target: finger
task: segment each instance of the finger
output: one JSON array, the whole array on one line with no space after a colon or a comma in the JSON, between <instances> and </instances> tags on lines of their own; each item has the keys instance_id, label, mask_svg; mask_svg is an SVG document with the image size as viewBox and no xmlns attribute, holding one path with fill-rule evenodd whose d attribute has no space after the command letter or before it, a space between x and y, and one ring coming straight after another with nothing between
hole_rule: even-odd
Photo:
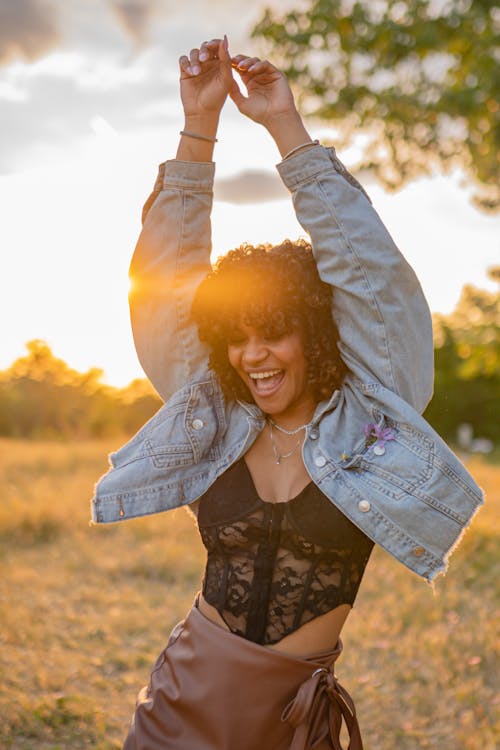
<instances>
[{"instance_id":1,"label":"finger","mask_svg":"<svg viewBox=\"0 0 500 750\"><path fill-rule=\"evenodd\" d=\"M244 69L239 67L245 62L243 61L251 59L246 55L241 54L231 57L231 63L233 68L237 70L242 70Z\"/></svg>"},{"instance_id":2,"label":"finger","mask_svg":"<svg viewBox=\"0 0 500 750\"><path fill-rule=\"evenodd\" d=\"M254 74L255 73L259 73L263 72L271 67L271 64L266 60L258 60L257 62L253 63L247 68L247 72Z\"/></svg>"},{"instance_id":3,"label":"finger","mask_svg":"<svg viewBox=\"0 0 500 750\"><path fill-rule=\"evenodd\" d=\"M261 61L260 60L260 59L256 57L245 57L237 63L237 69L240 70L247 70L254 64Z\"/></svg>"},{"instance_id":4,"label":"finger","mask_svg":"<svg viewBox=\"0 0 500 750\"><path fill-rule=\"evenodd\" d=\"M198 75L201 71L199 60L199 52L198 48L193 48L190 53L190 67L192 75Z\"/></svg>"},{"instance_id":5,"label":"finger","mask_svg":"<svg viewBox=\"0 0 500 750\"><path fill-rule=\"evenodd\" d=\"M228 39L225 34L224 37L219 43L218 48L218 55L220 61L226 64L231 65L231 60L228 47L229 47Z\"/></svg>"},{"instance_id":6,"label":"finger","mask_svg":"<svg viewBox=\"0 0 500 750\"><path fill-rule=\"evenodd\" d=\"M240 54L233 57L232 58L233 63L240 65L242 64L247 65L245 64L250 64L251 61L256 61L260 59L261 58L254 57L247 55Z\"/></svg>"},{"instance_id":7,"label":"finger","mask_svg":"<svg viewBox=\"0 0 500 750\"><path fill-rule=\"evenodd\" d=\"M189 58L185 55L184 55L179 58L179 64L181 72L187 75L191 75L190 63Z\"/></svg>"},{"instance_id":8,"label":"finger","mask_svg":"<svg viewBox=\"0 0 500 750\"><path fill-rule=\"evenodd\" d=\"M222 40L220 39L212 39L212 40L203 42L200 48L199 58L200 62L204 62L213 58L216 57L219 50L219 47Z\"/></svg>"}]
</instances>

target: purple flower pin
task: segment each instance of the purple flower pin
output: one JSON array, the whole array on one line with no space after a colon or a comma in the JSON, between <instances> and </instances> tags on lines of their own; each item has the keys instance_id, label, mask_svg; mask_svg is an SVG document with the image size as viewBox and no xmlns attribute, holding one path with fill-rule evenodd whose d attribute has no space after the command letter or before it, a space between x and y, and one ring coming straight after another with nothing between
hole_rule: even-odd
<instances>
[{"instance_id":1,"label":"purple flower pin","mask_svg":"<svg viewBox=\"0 0 500 750\"><path fill-rule=\"evenodd\" d=\"M373 423L367 423L364 427L364 433L367 439L366 441L367 447L373 445L373 452L377 455L384 455L386 442L390 441L395 439L394 430L390 427L380 427Z\"/></svg>"}]
</instances>

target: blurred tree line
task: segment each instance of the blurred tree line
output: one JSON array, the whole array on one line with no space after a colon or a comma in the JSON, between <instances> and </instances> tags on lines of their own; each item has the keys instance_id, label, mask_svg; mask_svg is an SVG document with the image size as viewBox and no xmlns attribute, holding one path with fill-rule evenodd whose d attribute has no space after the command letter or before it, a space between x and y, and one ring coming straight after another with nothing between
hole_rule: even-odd
<instances>
[{"instance_id":1,"label":"blurred tree line","mask_svg":"<svg viewBox=\"0 0 500 750\"><path fill-rule=\"evenodd\" d=\"M500 267L489 269L488 276L499 285L496 291L489 291L469 285L464 286L457 306L451 315L434 315L435 343L435 395L425 413L425 417L447 439L455 439L457 426L462 423L470 423L476 436L488 438L496 443L500 442Z\"/></svg>"},{"instance_id":2,"label":"blurred tree line","mask_svg":"<svg viewBox=\"0 0 500 750\"><path fill-rule=\"evenodd\" d=\"M44 341L36 339L26 343L27 355L16 360L7 370L0 372L0 435L12 437L43 438L69 437L74 438L102 437L116 434L132 435L162 404L148 380L138 379L121 389L101 383L102 369L92 368L83 374L73 369L55 355Z\"/></svg>"},{"instance_id":3,"label":"blurred tree line","mask_svg":"<svg viewBox=\"0 0 500 750\"><path fill-rule=\"evenodd\" d=\"M85 438L133 434L162 404L148 380L139 379L120 389L101 383L102 371L94 367L85 373L78 372L56 357L44 341L34 340L27 344L27 354L14 362L7 370L0 372L0 435L12 437L41 438ZM469 285L464 287L459 301L452 314L435 316L435 354L436 370L435 395L425 415L442 436L451 441L455 441L458 424L471 423L475 435L500 443L500 422L498 415L500 396L500 267L489 270L489 276L499 284L499 290L492 292Z\"/></svg>"}]
</instances>

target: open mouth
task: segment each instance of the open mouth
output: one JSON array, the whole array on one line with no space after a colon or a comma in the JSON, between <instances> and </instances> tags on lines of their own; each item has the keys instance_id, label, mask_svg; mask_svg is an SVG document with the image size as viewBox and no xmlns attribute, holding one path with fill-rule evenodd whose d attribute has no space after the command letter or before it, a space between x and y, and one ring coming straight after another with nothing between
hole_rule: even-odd
<instances>
[{"instance_id":1,"label":"open mouth","mask_svg":"<svg viewBox=\"0 0 500 750\"><path fill-rule=\"evenodd\" d=\"M274 370L248 373L250 379L254 390L258 395L271 395L280 386L285 374L282 369L272 369Z\"/></svg>"}]
</instances>

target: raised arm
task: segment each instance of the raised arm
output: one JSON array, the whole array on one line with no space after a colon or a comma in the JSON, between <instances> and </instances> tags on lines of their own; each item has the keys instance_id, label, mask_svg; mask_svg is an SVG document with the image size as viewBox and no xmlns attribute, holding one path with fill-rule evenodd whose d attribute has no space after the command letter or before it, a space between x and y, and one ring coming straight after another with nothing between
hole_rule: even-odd
<instances>
[{"instance_id":1,"label":"raised arm","mask_svg":"<svg viewBox=\"0 0 500 750\"><path fill-rule=\"evenodd\" d=\"M143 210L143 228L134 253L130 269L131 282L130 311L135 344L141 364L159 394L166 400L207 364L207 354L197 335L197 331L190 318L190 310L195 290L210 268L212 191L215 165L211 162L220 113L232 81L231 64L225 39L207 42L180 59L180 85L185 121L175 160L162 164L154 190Z\"/></svg>"},{"instance_id":2,"label":"raised arm","mask_svg":"<svg viewBox=\"0 0 500 750\"><path fill-rule=\"evenodd\" d=\"M234 58L248 91L248 98L233 88L230 95L242 112L267 128L284 159L277 169L292 194L298 220L310 236L320 276L333 287L333 315L339 329L341 354L353 376L364 384L379 383L398 394L419 411L423 411L432 394L433 372L432 328L429 310L414 272L402 256L360 185L345 169L332 149L326 149L312 142L297 111L287 81L279 71L267 62L241 56Z\"/></svg>"}]
</instances>

